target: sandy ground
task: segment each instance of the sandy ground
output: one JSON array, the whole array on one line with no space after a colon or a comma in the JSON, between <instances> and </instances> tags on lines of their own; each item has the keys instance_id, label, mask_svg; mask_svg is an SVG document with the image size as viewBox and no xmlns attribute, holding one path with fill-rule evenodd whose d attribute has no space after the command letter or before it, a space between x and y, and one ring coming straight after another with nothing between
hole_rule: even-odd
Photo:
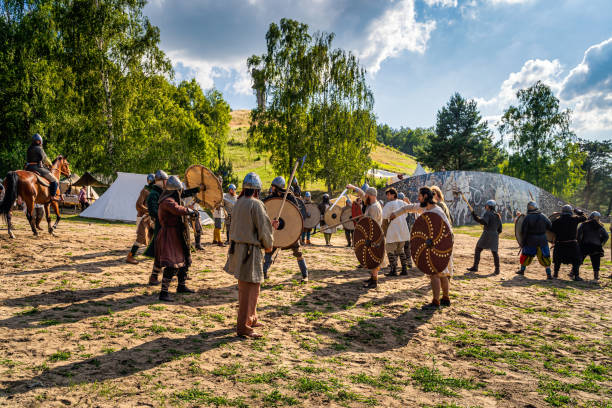
<instances>
[{"instance_id":1,"label":"sandy ground","mask_svg":"<svg viewBox=\"0 0 612 408\"><path fill-rule=\"evenodd\" d=\"M419 310L430 298L428 280L414 270L407 277L383 278L378 290L368 292L360 287L368 272L355 269L356 259L341 235L333 236L337 247L325 248L319 235L305 252L311 275L310 284L300 284L298 266L289 252L282 252L272 269L270 282L263 286L259 308L260 318L265 324L263 340L248 340L235 337L236 281L222 270L227 248L209 246L195 254L189 283L198 293L177 297L175 304L158 303L158 288L145 286L152 264L148 259L135 266L123 262L135 235L135 226L63 220L54 238L45 233L34 239L22 216L16 217L17 238L9 241L4 228L0 233L0 406L156 407L161 406L395 406L478 407L612 406L612 292L609 248L601 281L569 282L567 265L563 267L560 280L546 282L542 267L529 267L526 277L515 276L518 246L513 240L501 240L502 275L492 276L492 258L485 251L479 273L466 273L477 238L457 233L455 251L456 274L452 282L452 306L431 313ZM584 278L592 279L592 269L586 264L582 269ZM212 241L212 230L206 229L204 241Z\"/></svg>"}]
</instances>

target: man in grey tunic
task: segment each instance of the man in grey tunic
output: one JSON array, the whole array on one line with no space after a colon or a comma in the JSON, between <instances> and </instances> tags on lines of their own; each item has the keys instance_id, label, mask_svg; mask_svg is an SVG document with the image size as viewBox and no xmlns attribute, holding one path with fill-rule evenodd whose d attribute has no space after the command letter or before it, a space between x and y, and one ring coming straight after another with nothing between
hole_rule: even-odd
<instances>
[{"instance_id":1,"label":"man in grey tunic","mask_svg":"<svg viewBox=\"0 0 612 408\"><path fill-rule=\"evenodd\" d=\"M471 272L477 272L481 253L483 249L490 249L492 253L494 262L495 269L494 274L497 275L500 273L500 264L498 252L499 239L499 235L502 231L501 215L496 210L496 202L493 200L488 200L485 205L485 211L482 217L479 217L473 210L471 214L475 221L483 225L484 227L482 234L477 242L474 257L474 261L473 266L466 269Z\"/></svg>"},{"instance_id":2,"label":"man in grey tunic","mask_svg":"<svg viewBox=\"0 0 612 408\"><path fill-rule=\"evenodd\" d=\"M258 199L261 188L261 181L257 173L248 173L243 182L242 191L232 211L232 222L230 230L230 246L227 260L224 270L238 278L238 298L239 306L237 318L237 335L255 338L262 337L253 329L263 325L257 321L256 308L261 284L264 280L263 265L263 250L270 250L273 246L273 228L263 203Z\"/></svg>"}]
</instances>

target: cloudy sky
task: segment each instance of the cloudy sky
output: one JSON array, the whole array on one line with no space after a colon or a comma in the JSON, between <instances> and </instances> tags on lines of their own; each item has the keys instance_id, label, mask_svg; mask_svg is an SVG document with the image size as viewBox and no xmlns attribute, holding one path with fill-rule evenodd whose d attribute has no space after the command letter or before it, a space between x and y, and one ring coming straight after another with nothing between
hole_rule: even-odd
<instances>
[{"instance_id":1,"label":"cloudy sky","mask_svg":"<svg viewBox=\"0 0 612 408\"><path fill-rule=\"evenodd\" d=\"M162 47L174 63L177 79L195 77L204 88L216 87L221 90L233 109L253 108L255 101L246 70L246 58L253 54L262 54L265 48L265 34L270 23L288 17L308 24L312 29L336 33L335 46L353 50L367 68L375 99L375 111L380 121L395 127L433 126L438 109L447 102L452 93L459 92L465 97L476 99L484 116L494 124L504 109L515 101L516 90L542 80L553 88L563 106L573 109L574 129L581 138L601 139L612 137L612 0L150 0L144 11L161 31Z\"/></svg>"}]
</instances>

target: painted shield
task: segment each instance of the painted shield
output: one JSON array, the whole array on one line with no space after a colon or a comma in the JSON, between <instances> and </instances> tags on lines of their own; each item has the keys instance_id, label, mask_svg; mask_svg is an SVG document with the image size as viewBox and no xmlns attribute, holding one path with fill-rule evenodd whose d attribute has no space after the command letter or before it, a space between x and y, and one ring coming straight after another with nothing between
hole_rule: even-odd
<instances>
[{"instance_id":1,"label":"painted shield","mask_svg":"<svg viewBox=\"0 0 612 408\"><path fill-rule=\"evenodd\" d=\"M546 231L547 240L551 243L554 243L556 238L556 234L554 232L550 231ZM561 213L559 212L555 212L548 217L551 222L553 222L561 216Z\"/></svg>"},{"instance_id":2,"label":"painted shield","mask_svg":"<svg viewBox=\"0 0 612 408\"><path fill-rule=\"evenodd\" d=\"M345 230L354 230L355 228L355 223L353 220L349 220L352 218L352 209L349 207L345 207L342 211L341 215L341 219L342 225Z\"/></svg>"},{"instance_id":3,"label":"painted shield","mask_svg":"<svg viewBox=\"0 0 612 408\"><path fill-rule=\"evenodd\" d=\"M327 226L333 226L337 225L341 223L341 216L343 208L339 202L339 204L327 210L324 215L324 220Z\"/></svg>"},{"instance_id":4,"label":"painted shield","mask_svg":"<svg viewBox=\"0 0 612 408\"><path fill-rule=\"evenodd\" d=\"M284 249L290 247L299 240L303 229L303 221L301 213L296 205L288 201L286 201L279 219L279 228L273 232L274 243L274 247ZM268 215L271 220L275 219L279 214L283 200L282 198L277 197L268 199L264 202Z\"/></svg>"},{"instance_id":5,"label":"painted shield","mask_svg":"<svg viewBox=\"0 0 612 408\"><path fill-rule=\"evenodd\" d=\"M525 214L522 214L516 219L515 224L515 237L520 247L522 248L523 246L524 237L522 235L522 225L525 218Z\"/></svg>"},{"instance_id":6,"label":"painted shield","mask_svg":"<svg viewBox=\"0 0 612 408\"><path fill-rule=\"evenodd\" d=\"M382 230L376 221L369 217L363 217L355 224L354 237L354 250L357 258L360 264L370 269L376 268L382 264L385 254L385 238Z\"/></svg>"},{"instance_id":7,"label":"painted shield","mask_svg":"<svg viewBox=\"0 0 612 408\"><path fill-rule=\"evenodd\" d=\"M426 212L417 218L412 228L410 244L411 256L419 270L428 275L435 275L444 271L448 266L453 249L453 236L448 226L439 215L431 212Z\"/></svg>"},{"instance_id":8,"label":"painted shield","mask_svg":"<svg viewBox=\"0 0 612 408\"><path fill-rule=\"evenodd\" d=\"M305 205L307 216L304 220L304 228L308 229L312 229L316 227L320 222L321 216L318 206L314 203L306 203Z\"/></svg>"},{"instance_id":9,"label":"painted shield","mask_svg":"<svg viewBox=\"0 0 612 408\"><path fill-rule=\"evenodd\" d=\"M221 182L219 180L209 169L201 165L192 165L185 171L185 182L187 189L193 188L200 186L202 189L196 196L200 205L212 210L223 202L223 194Z\"/></svg>"}]
</instances>

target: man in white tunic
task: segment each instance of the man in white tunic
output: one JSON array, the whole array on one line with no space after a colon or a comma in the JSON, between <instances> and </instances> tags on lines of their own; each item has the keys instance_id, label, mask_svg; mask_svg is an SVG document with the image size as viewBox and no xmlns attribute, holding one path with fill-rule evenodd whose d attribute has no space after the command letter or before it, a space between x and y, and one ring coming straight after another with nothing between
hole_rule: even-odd
<instances>
[{"instance_id":1,"label":"man in white tunic","mask_svg":"<svg viewBox=\"0 0 612 408\"><path fill-rule=\"evenodd\" d=\"M403 200L408 204L406 206L393 213L390 217L392 220L408 212L418 213L419 215L425 212L432 212L438 214L447 225L450 231L452 232L451 224L441 208L435 204L433 191L428 187L421 187L418 196L419 203L411 204L407 198ZM449 287L449 280L452 275L453 265L453 260L451 255L447 269L436 275L430 275L430 279L433 295L433 299L431 303L424 306L423 309L436 309L441 306L450 306ZM442 290L442 297L440 300L440 290Z\"/></svg>"},{"instance_id":2,"label":"man in white tunic","mask_svg":"<svg viewBox=\"0 0 612 408\"><path fill-rule=\"evenodd\" d=\"M407 213L390 220L390 218L392 214L408 205L404 202L398 199L398 193L393 187L386 191L387 202L383 209L383 219L390 221L386 232L386 249L389 262L389 271L386 276L397 276L397 259L399 257L402 268L401 275L407 275L408 264L406 255L404 251L405 242L410 240L410 231L406 221Z\"/></svg>"}]
</instances>

